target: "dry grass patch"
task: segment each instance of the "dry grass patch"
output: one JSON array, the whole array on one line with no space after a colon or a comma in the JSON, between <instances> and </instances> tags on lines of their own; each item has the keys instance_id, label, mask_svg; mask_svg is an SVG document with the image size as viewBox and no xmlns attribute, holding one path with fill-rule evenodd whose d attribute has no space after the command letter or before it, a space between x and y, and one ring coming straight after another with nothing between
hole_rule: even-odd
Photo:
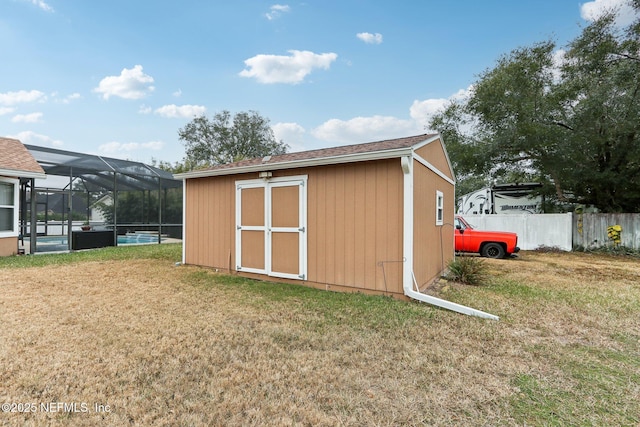
<instances>
[{"instance_id":1,"label":"dry grass patch","mask_svg":"<svg viewBox=\"0 0 640 427\"><path fill-rule=\"evenodd\" d=\"M0 267L0 401L30 403L65 402L88 403L88 412L0 413L0 424L26 425L304 425L635 425L639 419L640 347L638 343L640 298L638 262L573 254L525 254L516 260L490 260L491 284L483 287L447 286L440 295L502 316L500 323L468 317L419 304L361 295L331 293L295 286L262 283L217 274L197 267L175 266L180 247L171 253L128 260L115 250L117 260L83 256L83 260L20 268ZM94 404L110 405L110 413L94 412ZM601 269L602 276L587 269Z\"/></svg>"}]
</instances>

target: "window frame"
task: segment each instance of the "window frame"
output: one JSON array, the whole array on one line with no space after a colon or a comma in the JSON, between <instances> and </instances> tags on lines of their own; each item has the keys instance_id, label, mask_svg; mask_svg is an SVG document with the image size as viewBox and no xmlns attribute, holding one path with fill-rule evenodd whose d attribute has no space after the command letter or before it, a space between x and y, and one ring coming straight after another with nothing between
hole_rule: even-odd
<instances>
[{"instance_id":1,"label":"window frame","mask_svg":"<svg viewBox=\"0 0 640 427\"><path fill-rule=\"evenodd\" d=\"M436 226L442 226L444 223L444 195L442 191L436 190L435 216L436 220Z\"/></svg>"},{"instance_id":2,"label":"window frame","mask_svg":"<svg viewBox=\"0 0 640 427\"><path fill-rule=\"evenodd\" d=\"M11 209L13 212L12 230L0 230L0 238L15 237L19 236L19 212L18 214L19 206L19 179L4 177L0 177L0 183L12 185L13 187L13 205L0 205L0 209Z\"/></svg>"}]
</instances>

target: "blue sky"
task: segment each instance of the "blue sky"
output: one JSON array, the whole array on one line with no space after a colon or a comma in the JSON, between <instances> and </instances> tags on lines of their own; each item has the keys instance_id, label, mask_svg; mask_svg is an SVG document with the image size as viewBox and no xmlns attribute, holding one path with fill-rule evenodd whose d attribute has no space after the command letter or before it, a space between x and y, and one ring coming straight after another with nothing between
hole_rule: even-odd
<instances>
[{"instance_id":1,"label":"blue sky","mask_svg":"<svg viewBox=\"0 0 640 427\"><path fill-rule=\"evenodd\" d=\"M451 97L462 96L481 72L494 66L496 59L516 48L553 38L561 48L604 8L620 5L625 0L469 0L447 1L315 0L274 2L245 0L214 1L114 0L107 1L49 0L0 0L0 135L17 138L25 143L147 162L153 158L173 162L182 160L185 150L176 133L196 115L255 110L269 119L276 136L296 151L422 134L429 117Z\"/></svg>"}]
</instances>

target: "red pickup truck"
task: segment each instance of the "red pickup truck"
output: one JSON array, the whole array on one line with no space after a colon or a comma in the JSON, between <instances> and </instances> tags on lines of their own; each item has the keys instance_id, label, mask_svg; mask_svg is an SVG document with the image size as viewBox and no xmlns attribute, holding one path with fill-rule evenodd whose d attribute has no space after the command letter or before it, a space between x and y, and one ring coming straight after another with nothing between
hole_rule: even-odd
<instances>
[{"instance_id":1,"label":"red pickup truck","mask_svg":"<svg viewBox=\"0 0 640 427\"><path fill-rule=\"evenodd\" d=\"M517 245L517 234L510 232L497 232L476 230L470 225L460 216L455 216L455 252L462 252L479 253L481 256L491 258L503 258L519 252L520 248Z\"/></svg>"}]
</instances>

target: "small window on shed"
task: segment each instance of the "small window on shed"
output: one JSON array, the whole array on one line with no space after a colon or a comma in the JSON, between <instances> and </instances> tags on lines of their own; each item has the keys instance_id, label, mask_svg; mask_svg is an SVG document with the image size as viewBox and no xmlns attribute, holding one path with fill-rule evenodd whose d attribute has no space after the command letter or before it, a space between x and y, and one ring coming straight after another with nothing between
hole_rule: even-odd
<instances>
[{"instance_id":1,"label":"small window on shed","mask_svg":"<svg viewBox=\"0 0 640 427\"><path fill-rule=\"evenodd\" d=\"M436 191L436 225L443 225L443 221L444 215L443 208L444 204L443 201L444 197L442 192L438 191Z\"/></svg>"}]
</instances>

